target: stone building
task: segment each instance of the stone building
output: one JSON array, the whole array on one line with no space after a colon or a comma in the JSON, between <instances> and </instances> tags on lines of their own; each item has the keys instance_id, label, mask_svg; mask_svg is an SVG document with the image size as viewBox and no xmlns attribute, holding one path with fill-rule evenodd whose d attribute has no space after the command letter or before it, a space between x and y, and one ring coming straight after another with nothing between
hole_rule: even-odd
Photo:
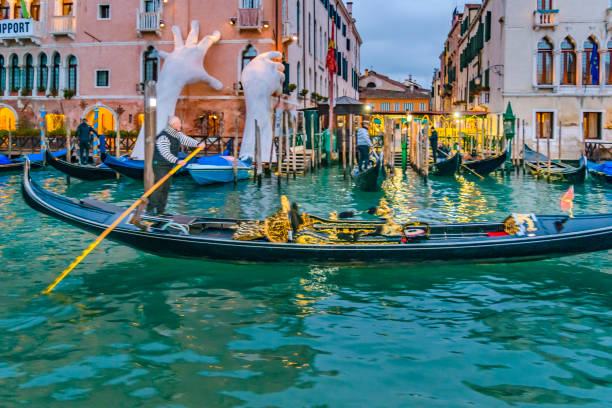
<instances>
[{"instance_id":1,"label":"stone building","mask_svg":"<svg viewBox=\"0 0 612 408\"><path fill-rule=\"evenodd\" d=\"M285 57L287 79L277 107L293 111L328 95L325 57L332 23L336 29L338 66L342 68L337 77L337 93L357 97L360 38L351 15L352 4L334 0L102 0L96 2L77 0L26 0L26 14L21 9L21 0L0 0L0 129L37 126L43 105L48 113L49 131L59 127L75 128L82 117L92 117L95 107L99 112L99 125L102 130L137 131L143 122L143 84L149 80L155 80L164 62L159 56L158 51L171 52L174 44L171 28L177 25L186 38L192 19L200 24L200 38L219 29L222 39L210 48L204 64L208 73L223 82L223 90L217 91L202 83L186 86L177 105L177 114L183 119L188 133L197 136L234 135L236 117L242 132L245 108L240 78L243 67L258 54L273 50L281 50ZM303 97L298 94L303 88L309 92Z\"/></svg>"}]
</instances>

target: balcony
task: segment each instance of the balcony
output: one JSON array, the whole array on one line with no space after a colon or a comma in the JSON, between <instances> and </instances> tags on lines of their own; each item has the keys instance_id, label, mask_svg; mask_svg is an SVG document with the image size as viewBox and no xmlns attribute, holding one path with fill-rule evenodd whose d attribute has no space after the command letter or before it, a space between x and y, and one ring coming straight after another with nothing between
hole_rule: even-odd
<instances>
[{"instance_id":1,"label":"balcony","mask_svg":"<svg viewBox=\"0 0 612 408\"><path fill-rule=\"evenodd\" d=\"M161 35L161 12L137 12L137 32L140 37L144 33L154 33L159 36Z\"/></svg>"},{"instance_id":2,"label":"balcony","mask_svg":"<svg viewBox=\"0 0 612 408\"><path fill-rule=\"evenodd\" d=\"M238 8L238 16L237 27L241 30L257 30L261 31L262 27L262 23L263 15L262 7L255 8Z\"/></svg>"},{"instance_id":3,"label":"balcony","mask_svg":"<svg viewBox=\"0 0 612 408\"><path fill-rule=\"evenodd\" d=\"M3 20L0 20L0 45L7 45L9 41L14 41L22 46L27 40L35 44L39 45L44 34L42 28L42 23L31 19L7 19Z\"/></svg>"},{"instance_id":4,"label":"balcony","mask_svg":"<svg viewBox=\"0 0 612 408\"><path fill-rule=\"evenodd\" d=\"M52 16L51 20L50 33L53 37L67 36L73 40L76 33L76 18L71 15L67 15L63 16Z\"/></svg>"},{"instance_id":5,"label":"balcony","mask_svg":"<svg viewBox=\"0 0 612 408\"><path fill-rule=\"evenodd\" d=\"M294 33L293 28L290 21L284 21L282 27L282 42L284 43L288 42L293 41Z\"/></svg>"},{"instance_id":6,"label":"balcony","mask_svg":"<svg viewBox=\"0 0 612 408\"><path fill-rule=\"evenodd\" d=\"M558 24L557 20L557 16L560 10L543 10L539 9L534 12L534 29L539 30L539 29L552 28L554 29Z\"/></svg>"}]
</instances>

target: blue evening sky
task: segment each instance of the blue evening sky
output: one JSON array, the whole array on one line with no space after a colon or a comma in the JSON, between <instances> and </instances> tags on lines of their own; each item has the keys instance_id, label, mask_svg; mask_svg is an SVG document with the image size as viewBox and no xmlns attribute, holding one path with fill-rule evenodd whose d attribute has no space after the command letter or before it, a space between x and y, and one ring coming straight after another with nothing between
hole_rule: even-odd
<instances>
[{"instance_id":1,"label":"blue evening sky","mask_svg":"<svg viewBox=\"0 0 612 408\"><path fill-rule=\"evenodd\" d=\"M462 11L465 0L353 0L353 15L357 20L357 28L363 40L361 51L361 70L370 69L399 81L407 79L410 74L424 87L430 88L434 67L439 68L439 56L443 49L443 44L450 29L452 11L457 5ZM473 0L469 3L480 3L480 0Z\"/></svg>"}]
</instances>

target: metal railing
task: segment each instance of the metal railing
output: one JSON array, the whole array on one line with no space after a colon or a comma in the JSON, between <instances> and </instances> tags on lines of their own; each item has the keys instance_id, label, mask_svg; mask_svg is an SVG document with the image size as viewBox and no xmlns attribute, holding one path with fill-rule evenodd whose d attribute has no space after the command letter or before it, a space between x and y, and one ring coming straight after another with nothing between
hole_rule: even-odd
<instances>
[{"instance_id":1,"label":"metal railing","mask_svg":"<svg viewBox=\"0 0 612 408\"><path fill-rule=\"evenodd\" d=\"M612 142L594 141L585 141L585 153L588 160L597 162L604 160L610 160L612 157Z\"/></svg>"},{"instance_id":2,"label":"metal railing","mask_svg":"<svg viewBox=\"0 0 612 408\"><path fill-rule=\"evenodd\" d=\"M137 15L137 32L157 32L160 28L161 16L161 12L139 12Z\"/></svg>"},{"instance_id":3,"label":"metal railing","mask_svg":"<svg viewBox=\"0 0 612 408\"><path fill-rule=\"evenodd\" d=\"M76 31L76 17L69 15L64 16L52 16L51 22L50 33L53 35L74 35Z\"/></svg>"}]
</instances>

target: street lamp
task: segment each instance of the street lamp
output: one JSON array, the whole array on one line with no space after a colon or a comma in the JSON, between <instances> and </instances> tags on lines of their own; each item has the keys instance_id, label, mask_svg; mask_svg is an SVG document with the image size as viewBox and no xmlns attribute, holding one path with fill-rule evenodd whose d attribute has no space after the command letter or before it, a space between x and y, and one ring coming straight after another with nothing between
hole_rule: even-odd
<instances>
[{"instance_id":1,"label":"street lamp","mask_svg":"<svg viewBox=\"0 0 612 408\"><path fill-rule=\"evenodd\" d=\"M508 140L512 139L515 135L515 126L516 118L512 110L510 101L507 106L507 110L503 116L503 123L505 136Z\"/></svg>"}]
</instances>

